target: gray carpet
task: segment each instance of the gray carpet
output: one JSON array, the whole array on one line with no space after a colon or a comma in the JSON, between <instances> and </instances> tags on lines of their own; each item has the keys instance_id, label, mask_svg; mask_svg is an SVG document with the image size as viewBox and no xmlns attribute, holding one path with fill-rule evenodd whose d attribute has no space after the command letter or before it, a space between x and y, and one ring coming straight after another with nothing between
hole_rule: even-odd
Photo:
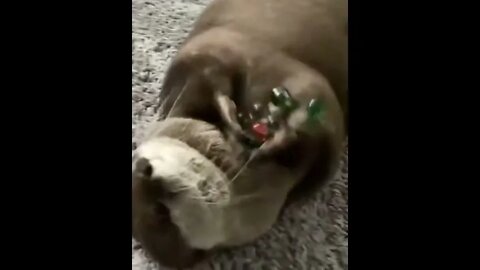
<instances>
[{"instance_id":1,"label":"gray carpet","mask_svg":"<svg viewBox=\"0 0 480 270\"><path fill-rule=\"evenodd\" d=\"M194 269L266 269L270 270L281 269L348 269L348 161L346 149L342 167L333 181L306 204L290 206L273 229L266 235L251 245L224 252ZM210 0L132 0L133 21L132 48L132 151L136 143L142 138L147 127L154 119L153 107L158 102L157 98L166 68L191 27L195 19ZM136 243L132 239L132 270L163 269L146 258L142 250L137 247Z\"/></svg>"}]
</instances>

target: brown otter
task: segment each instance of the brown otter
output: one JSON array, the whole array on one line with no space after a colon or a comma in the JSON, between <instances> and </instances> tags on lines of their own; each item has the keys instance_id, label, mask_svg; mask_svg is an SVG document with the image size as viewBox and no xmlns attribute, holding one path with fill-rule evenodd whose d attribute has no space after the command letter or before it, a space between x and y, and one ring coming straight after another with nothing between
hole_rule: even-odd
<instances>
[{"instance_id":1,"label":"brown otter","mask_svg":"<svg viewBox=\"0 0 480 270\"><path fill-rule=\"evenodd\" d=\"M292 190L306 185L320 183L332 173L336 167L345 137L347 116L347 0L214 0L198 19L193 30L169 67L160 96L160 118L151 133L137 149L133 162L133 186L132 201L133 235L150 255L162 264L179 267L190 265L212 250L245 244L256 239L272 226ZM248 111L253 103L268 104L272 87L285 86L301 105L281 126L274 136L257 150L249 151L242 142L244 135L235 113ZM305 117L304 112L311 99L322 100L326 106L325 122L313 132L306 132L299 124Z\"/></svg>"}]
</instances>

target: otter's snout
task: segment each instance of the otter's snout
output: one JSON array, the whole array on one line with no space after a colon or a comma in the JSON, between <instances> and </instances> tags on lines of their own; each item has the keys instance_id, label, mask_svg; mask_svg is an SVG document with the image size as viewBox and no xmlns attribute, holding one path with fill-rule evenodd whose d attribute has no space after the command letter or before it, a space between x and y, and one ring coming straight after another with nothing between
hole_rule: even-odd
<instances>
[{"instance_id":1,"label":"otter's snout","mask_svg":"<svg viewBox=\"0 0 480 270\"><path fill-rule=\"evenodd\" d=\"M179 229L173 222L170 215L170 209L163 203L172 194L167 190L161 177L154 175L154 167L149 159L145 158L140 158L133 163L133 195L132 216L133 220L132 233L134 237L148 254L162 265L170 267L187 267L192 265L201 260L206 256L205 251L190 247L181 234Z\"/></svg>"},{"instance_id":2,"label":"otter's snout","mask_svg":"<svg viewBox=\"0 0 480 270\"><path fill-rule=\"evenodd\" d=\"M224 236L222 232L223 220L220 216L224 213L223 206L227 204L230 198L230 194L226 176L218 167L198 150L181 140L163 136L159 136L145 141L136 149L132 163L133 178L132 203L133 236L142 245L143 249L162 265L179 267L188 265L203 259L207 252L223 241Z\"/></svg>"},{"instance_id":3,"label":"otter's snout","mask_svg":"<svg viewBox=\"0 0 480 270\"><path fill-rule=\"evenodd\" d=\"M168 188L161 177L152 175L154 168L151 162L146 158L141 157L137 160L134 165L133 176L134 177L133 181L137 181L140 186L141 191L149 200L153 202L158 203L165 199L172 198L173 194Z\"/></svg>"},{"instance_id":4,"label":"otter's snout","mask_svg":"<svg viewBox=\"0 0 480 270\"><path fill-rule=\"evenodd\" d=\"M134 167L134 173L138 175L138 176L142 176L146 178L151 178L153 172L153 168L151 164L148 159L142 157L137 160Z\"/></svg>"}]
</instances>

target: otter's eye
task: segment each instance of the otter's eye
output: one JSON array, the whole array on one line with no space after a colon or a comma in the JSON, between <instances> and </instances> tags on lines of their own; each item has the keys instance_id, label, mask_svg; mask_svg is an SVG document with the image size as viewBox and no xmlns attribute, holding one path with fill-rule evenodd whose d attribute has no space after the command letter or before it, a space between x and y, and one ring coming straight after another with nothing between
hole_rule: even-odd
<instances>
[{"instance_id":1,"label":"otter's eye","mask_svg":"<svg viewBox=\"0 0 480 270\"><path fill-rule=\"evenodd\" d=\"M155 205L155 212L159 219L163 220L171 218L170 217L170 210L161 202L156 202Z\"/></svg>"}]
</instances>

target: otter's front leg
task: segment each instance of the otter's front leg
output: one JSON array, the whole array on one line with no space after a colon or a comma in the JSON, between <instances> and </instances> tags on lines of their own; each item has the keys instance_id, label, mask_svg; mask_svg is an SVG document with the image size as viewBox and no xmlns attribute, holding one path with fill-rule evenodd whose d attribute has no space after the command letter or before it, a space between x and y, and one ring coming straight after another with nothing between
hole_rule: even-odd
<instances>
[{"instance_id":1,"label":"otter's front leg","mask_svg":"<svg viewBox=\"0 0 480 270\"><path fill-rule=\"evenodd\" d=\"M255 151L255 155L260 156L265 156L272 155L288 147L291 143L297 139L297 132L301 127L307 117L303 110L295 110L287 119L278 121L278 126L271 137L267 140ZM241 126L237 117L237 108L234 101L227 95L219 91L215 93L215 101L223 121L226 125L228 130L241 141L248 141L251 137Z\"/></svg>"},{"instance_id":2,"label":"otter's front leg","mask_svg":"<svg viewBox=\"0 0 480 270\"><path fill-rule=\"evenodd\" d=\"M291 116L284 120L279 122L277 128L274 132L272 136L261 145L256 153L257 156L269 156L279 152L287 148L291 144L298 138L298 131L306 116L304 116L302 111L299 110L294 112Z\"/></svg>"}]
</instances>

